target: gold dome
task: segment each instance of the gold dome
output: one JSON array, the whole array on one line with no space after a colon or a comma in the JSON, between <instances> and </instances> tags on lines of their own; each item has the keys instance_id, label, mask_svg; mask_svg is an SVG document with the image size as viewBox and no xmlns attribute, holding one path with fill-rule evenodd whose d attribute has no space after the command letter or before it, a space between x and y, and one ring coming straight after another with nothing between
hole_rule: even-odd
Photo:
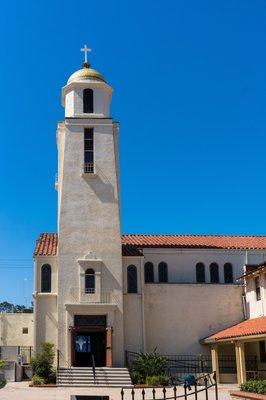
<instances>
[{"instance_id":1,"label":"gold dome","mask_svg":"<svg viewBox=\"0 0 266 400\"><path fill-rule=\"evenodd\" d=\"M73 73L69 78L67 82L67 84L78 81L87 81L85 80L94 81L98 81L105 82L105 80L103 76L97 71L84 65L85 66L81 69Z\"/></svg>"}]
</instances>

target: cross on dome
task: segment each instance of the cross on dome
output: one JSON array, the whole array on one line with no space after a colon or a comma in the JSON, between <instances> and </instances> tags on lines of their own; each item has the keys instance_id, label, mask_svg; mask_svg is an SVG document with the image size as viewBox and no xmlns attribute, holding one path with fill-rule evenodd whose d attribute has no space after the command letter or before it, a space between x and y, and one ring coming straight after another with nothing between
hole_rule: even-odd
<instances>
[{"instance_id":1,"label":"cross on dome","mask_svg":"<svg viewBox=\"0 0 266 400\"><path fill-rule=\"evenodd\" d=\"M81 52L84 52L84 61L83 66L88 68L90 65L88 61L88 57L87 53L91 52L91 48L88 48L86 44L85 44L83 48L80 49Z\"/></svg>"}]
</instances>

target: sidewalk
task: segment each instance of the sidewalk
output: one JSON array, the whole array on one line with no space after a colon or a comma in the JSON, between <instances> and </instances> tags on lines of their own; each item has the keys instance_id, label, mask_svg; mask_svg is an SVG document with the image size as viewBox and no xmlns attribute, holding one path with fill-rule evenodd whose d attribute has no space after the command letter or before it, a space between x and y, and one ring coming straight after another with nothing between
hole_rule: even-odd
<instances>
[{"instance_id":1,"label":"sidewalk","mask_svg":"<svg viewBox=\"0 0 266 400\"><path fill-rule=\"evenodd\" d=\"M62 387L54 388L30 388L28 382L18 382L14 383L8 383L5 388L0 390L0 400L70 400L70 394L81 395L103 395L110 396L110 400L121 400L120 392L121 388L99 388L101 387L93 388L77 388L79 387L67 388ZM229 400L230 398L229 391L238 389L236 385L219 385L218 392L219 390L219 400ZM125 389L124 400L131 400L131 389ZM135 400L142 400L141 389L135 389ZM152 399L152 393L151 389L145 389L146 395L146 399L148 400ZM161 389L156 389L156 398L160 400L163 396ZM214 389L209 389L209 400L214 400ZM173 396L173 389L167 389L166 397L170 397ZM198 400L205 400L204 391L198 394ZM180 387L179 395L184 393ZM189 397L189 399L194 400L194 396Z\"/></svg>"}]
</instances>

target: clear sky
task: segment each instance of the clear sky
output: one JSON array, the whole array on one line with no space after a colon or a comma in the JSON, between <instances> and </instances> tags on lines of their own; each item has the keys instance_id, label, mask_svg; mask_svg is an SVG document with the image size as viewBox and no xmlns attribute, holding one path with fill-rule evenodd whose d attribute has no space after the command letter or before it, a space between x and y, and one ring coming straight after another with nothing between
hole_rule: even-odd
<instances>
[{"instance_id":1,"label":"clear sky","mask_svg":"<svg viewBox=\"0 0 266 400\"><path fill-rule=\"evenodd\" d=\"M90 58L92 65L102 73L114 89L112 116L120 122L120 149L122 204L122 230L126 233L202 233L225 234L266 234L266 157L266 83L265 79L266 59L266 0L224 0L218 1L194 0L74 1L64 0L12 1L2 0L0 17L1 79L0 113L1 125L0 168L0 299L29 304L32 290L32 254L35 241L41 231L56 231L56 193L54 189L54 177L57 170L55 135L56 123L63 118L63 109L60 104L60 91L70 74L81 67L82 58L79 49L85 42L93 49Z\"/></svg>"}]
</instances>

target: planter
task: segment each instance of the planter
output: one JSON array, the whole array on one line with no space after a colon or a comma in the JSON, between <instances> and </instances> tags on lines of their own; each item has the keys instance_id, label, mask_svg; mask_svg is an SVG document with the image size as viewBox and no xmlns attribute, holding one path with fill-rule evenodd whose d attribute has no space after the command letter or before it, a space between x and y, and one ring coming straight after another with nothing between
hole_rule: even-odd
<instances>
[{"instance_id":1,"label":"planter","mask_svg":"<svg viewBox=\"0 0 266 400\"><path fill-rule=\"evenodd\" d=\"M40 388L54 388L58 386L55 384L48 384L38 385L34 385L31 383L30 382L29 387Z\"/></svg>"},{"instance_id":2,"label":"planter","mask_svg":"<svg viewBox=\"0 0 266 400\"><path fill-rule=\"evenodd\" d=\"M230 395L233 400L254 400L266 400L266 395L249 392L239 391L232 391L231 390Z\"/></svg>"}]
</instances>

